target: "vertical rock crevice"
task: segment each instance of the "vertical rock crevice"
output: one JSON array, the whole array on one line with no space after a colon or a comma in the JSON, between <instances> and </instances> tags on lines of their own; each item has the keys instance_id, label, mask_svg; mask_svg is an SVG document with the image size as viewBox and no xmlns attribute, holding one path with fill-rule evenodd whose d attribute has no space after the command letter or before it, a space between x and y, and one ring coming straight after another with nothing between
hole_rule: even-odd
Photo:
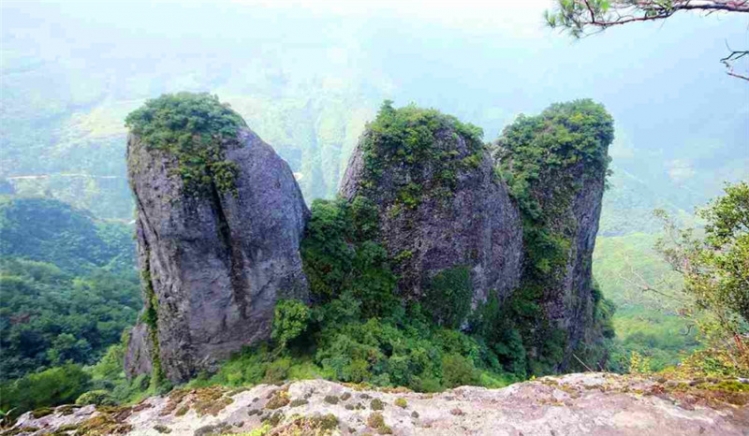
<instances>
[{"instance_id":1,"label":"vertical rock crevice","mask_svg":"<svg viewBox=\"0 0 749 436\"><path fill-rule=\"evenodd\" d=\"M210 188L212 201L211 204L217 219L217 227L219 239L226 252L226 260L231 286L233 302L240 308L242 316L248 316L247 306L251 303L250 299L251 291L251 284L245 274L243 267L245 264L245 257L240 246L232 239L231 229L222 202L222 197L214 183L212 183ZM251 223L246 223L246 225L251 225ZM224 195L233 195L230 193Z\"/></svg>"}]
</instances>

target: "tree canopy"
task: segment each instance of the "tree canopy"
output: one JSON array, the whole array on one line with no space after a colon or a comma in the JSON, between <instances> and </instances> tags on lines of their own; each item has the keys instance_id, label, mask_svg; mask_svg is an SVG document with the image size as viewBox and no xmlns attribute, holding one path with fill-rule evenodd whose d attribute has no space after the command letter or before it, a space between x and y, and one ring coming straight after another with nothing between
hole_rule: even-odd
<instances>
[{"instance_id":1,"label":"tree canopy","mask_svg":"<svg viewBox=\"0 0 749 436\"><path fill-rule=\"evenodd\" d=\"M749 352L744 344L749 332L749 185L745 181L725 187L725 195L716 199L697 213L705 222L704 237L695 236L695 230L678 228L671 219L661 212L666 222L666 236L658 242L657 247L664 257L684 278L684 293L694 304L687 311L697 310L705 312L709 319L698 320L698 324L717 354L725 354L729 356L728 362L744 376L749 375Z\"/></svg>"},{"instance_id":2,"label":"tree canopy","mask_svg":"<svg viewBox=\"0 0 749 436\"><path fill-rule=\"evenodd\" d=\"M86 276L76 276L64 272L52 264L16 259L1 259L0 264L0 287L2 294L0 301L0 347L3 351L0 361L0 380L18 377L37 370L70 362L85 364L93 364L102 356L107 347L118 342L124 330L133 324L142 305L137 277L134 272L117 275L101 270Z\"/></svg>"}]
</instances>

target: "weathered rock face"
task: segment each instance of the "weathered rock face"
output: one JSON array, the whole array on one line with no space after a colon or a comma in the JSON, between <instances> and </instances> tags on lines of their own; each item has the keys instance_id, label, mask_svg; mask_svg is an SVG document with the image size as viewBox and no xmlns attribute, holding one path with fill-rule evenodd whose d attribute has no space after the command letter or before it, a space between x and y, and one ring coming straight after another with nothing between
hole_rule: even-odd
<instances>
[{"instance_id":1,"label":"weathered rock face","mask_svg":"<svg viewBox=\"0 0 749 436\"><path fill-rule=\"evenodd\" d=\"M461 267L469 273L472 291L468 298L474 306L485 301L492 291L503 300L518 284L521 270L522 230L517 209L511 201L504 184L494 173L492 160L480 140L480 133L452 118L435 112L409 107L396 110L386 105L374 123L367 128L353 154L340 187L340 195L349 200L362 195L375 203L379 211L380 239L391 257L396 260L396 273L400 276L399 289L407 298L428 299L428 289L436 274Z\"/></svg>"},{"instance_id":2,"label":"weathered rock face","mask_svg":"<svg viewBox=\"0 0 749 436\"><path fill-rule=\"evenodd\" d=\"M592 258L598 229L605 183L605 172L589 173L581 164L565 170L565 176L571 178L577 186L570 198L564 199L562 207L555 206L556 214L549 217L547 229L553 233L566 234L569 239L569 248L564 262L553 269L546 278L546 290L543 300L543 304L546 315L551 323L566 333L567 344L565 357L558 369L566 370L575 358L570 355L576 350L593 344L599 340L600 331L596 323L596 314L599 295L595 294L592 273ZM558 198L554 198L553 179L538 190L547 193L544 199L550 203L560 203ZM594 366L597 362L588 361L587 365Z\"/></svg>"},{"instance_id":3,"label":"weathered rock face","mask_svg":"<svg viewBox=\"0 0 749 436\"><path fill-rule=\"evenodd\" d=\"M166 152L147 148L139 136L130 135L128 139L129 178L136 202L138 258L143 277L147 305L143 319L132 331L126 362L126 371L131 376L159 369L171 381L185 381L203 369L211 369L216 362L244 346L269 337L275 302L280 297L307 299L307 287L299 252L299 245L309 213L289 166L251 130L242 129L225 151L224 160L235 164L234 192L221 192L213 185L207 194L191 195L184 188L184 181L177 172L178 161Z\"/></svg>"}]
</instances>

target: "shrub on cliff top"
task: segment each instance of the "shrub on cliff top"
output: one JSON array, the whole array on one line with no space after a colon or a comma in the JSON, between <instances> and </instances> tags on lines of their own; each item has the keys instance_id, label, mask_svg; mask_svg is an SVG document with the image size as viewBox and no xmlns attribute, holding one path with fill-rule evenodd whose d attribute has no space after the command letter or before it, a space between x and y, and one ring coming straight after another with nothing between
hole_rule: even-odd
<instances>
[{"instance_id":1,"label":"shrub on cliff top","mask_svg":"<svg viewBox=\"0 0 749 436\"><path fill-rule=\"evenodd\" d=\"M75 404L80 406L91 405L111 406L116 405L116 402L109 391L103 390L92 390L94 391L89 391L81 395L76 399Z\"/></svg>"},{"instance_id":2,"label":"shrub on cliff top","mask_svg":"<svg viewBox=\"0 0 749 436\"><path fill-rule=\"evenodd\" d=\"M208 191L212 185L218 192L228 192L233 191L237 168L233 162L225 160L224 154L228 142L236 138L240 128L246 127L244 120L226 104L220 103L217 96L212 96L206 93L193 93L183 92L175 94L165 94L158 98L147 101L144 106L129 114L126 119L126 126L141 139L148 149L160 150L176 157L178 164L176 171L182 179L188 192Z\"/></svg>"},{"instance_id":3,"label":"shrub on cliff top","mask_svg":"<svg viewBox=\"0 0 749 436\"><path fill-rule=\"evenodd\" d=\"M614 137L613 119L603 106L587 99L566 103L555 103L537 116L520 115L513 124L505 128L500 138L496 141L497 157L502 175L510 187L511 195L517 200L524 215L535 220L547 215L548 210L542 210L538 199L534 198L533 186L546 174L555 173L554 184L570 184L557 171L583 162L584 171L589 174L607 170L609 161L608 148Z\"/></svg>"},{"instance_id":4,"label":"shrub on cliff top","mask_svg":"<svg viewBox=\"0 0 749 436\"><path fill-rule=\"evenodd\" d=\"M433 195L450 195L457 181L456 173L462 168L475 167L481 159L484 148L482 140L483 131L474 125L463 123L453 116L443 114L434 109L424 109L411 105L397 109L393 107L391 101L385 101L374 121L368 125L362 140L362 148L366 171L363 183L364 195L370 195L370 190L375 190L378 180L386 168L397 168L398 177L393 180L395 184L395 202L413 210L420 204L422 192L429 192ZM466 148L459 147L460 140L465 142ZM423 170L430 167L434 168L433 172Z\"/></svg>"}]
</instances>

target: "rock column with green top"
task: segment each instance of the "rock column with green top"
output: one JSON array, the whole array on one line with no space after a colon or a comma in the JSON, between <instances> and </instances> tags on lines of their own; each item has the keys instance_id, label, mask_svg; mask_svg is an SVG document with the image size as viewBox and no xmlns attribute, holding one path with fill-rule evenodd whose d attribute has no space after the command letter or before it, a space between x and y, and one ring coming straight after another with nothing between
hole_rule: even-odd
<instances>
[{"instance_id":1,"label":"rock column with green top","mask_svg":"<svg viewBox=\"0 0 749 436\"><path fill-rule=\"evenodd\" d=\"M142 274L145 307L139 324L131 331L125 369L130 377L149 372L155 384L166 378L174 382L186 381L201 371L213 369L217 362L243 347L269 337L275 303L280 298L308 299L308 290L299 252L299 247L309 213L289 166L273 149L248 128L242 118L215 97L205 94L180 93L151 100L126 118L129 129L127 151L129 179L136 205L138 259Z\"/></svg>"}]
</instances>

